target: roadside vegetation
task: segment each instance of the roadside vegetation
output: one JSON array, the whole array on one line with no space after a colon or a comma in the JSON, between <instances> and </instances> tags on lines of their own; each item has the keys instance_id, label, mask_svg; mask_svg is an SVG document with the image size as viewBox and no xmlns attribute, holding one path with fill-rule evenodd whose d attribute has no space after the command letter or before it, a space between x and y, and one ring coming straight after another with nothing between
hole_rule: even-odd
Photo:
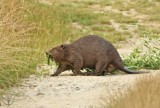
<instances>
[{"instance_id":1,"label":"roadside vegetation","mask_svg":"<svg viewBox=\"0 0 160 108\"><path fill-rule=\"evenodd\" d=\"M116 108L151 108L151 107L155 108L159 108L160 106L160 88L159 83L160 85L160 79L159 81L160 75L158 74L156 75L147 75L139 78L133 87L130 87L127 92L123 93L119 93L112 97L109 107L108 105L101 106L103 107ZM151 69L153 70L151 71L156 71L152 69L158 69L160 68L160 38L155 39L153 36L157 34L144 33L143 47L138 47L135 49L133 51L130 55L124 58L124 60L126 64L129 68L134 69L142 69L142 68L147 69ZM160 72L160 71L157 70L156 72ZM117 98L118 96L118 100Z\"/></svg>"},{"instance_id":2,"label":"roadside vegetation","mask_svg":"<svg viewBox=\"0 0 160 108\"><path fill-rule=\"evenodd\" d=\"M155 108L159 108L160 106L160 85L159 87L160 83L160 76L159 74L156 76L146 76L142 78L140 78L137 82L134 87L129 89L128 92L125 93L125 96L121 97L118 99L116 99L116 98L111 101L111 106L110 104L109 108L151 108L151 107ZM118 96L120 96L119 94ZM105 108L105 106L103 107Z\"/></svg>"},{"instance_id":3,"label":"roadside vegetation","mask_svg":"<svg viewBox=\"0 0 160 108\"><path fill-rule=\"evenodd\" d=\"M145 32L142 34L144 35L143 39L142 46L139 46L133 50L133 51L129 56L125 57L123 57L124 61L127 66L128 67L132 69L160 69L160 38L153 38L158 36L157 35L160 37L160 34L157 34Z\"/></svg>"},{"instance_id":4,"label":"roadside vegetation","mask_svg":"<svg viewBox=\"0 0 160 108\"><path fill-rule=\"evenodd\" d=\"M32 37L31 32L36 28L34 24L30 24L25 21L26 18L29 13L29 12L24 6L23 2L18 0L1 0L0 3L0 94L7 88L13 86L13 84L19 84L20 78L25 76L28 74L33 73L33 69L36 59L35 57L34 59L33 53L36 51L30 47L31 42L34 37Z\"/></svg>"},{"instance_id":5,"label":"roadside vegetation","mask_svg":"<svg viewBox=\"0 0 160 108\"><path fill-rule=\"evenodd\" d=\"M92 0L81 1L79 0L76 1L72 0L47 0L51 4L42 3L37 0L1 0L0 3L0 55L0 94L2 94L8 87L17 86L20 84L21 78L27 77L29 75L35 73L36 65L47 63L44 52L55 45L65 43L69 43L80 37L87 35L92 34L100 35L114 44L117 45L119 41L124 41L129 38L135 37L142 37L142 32L146 30L148 34L155 34L150 36L150 38L154 37L155 39L159 39L159 34L160 32L158 28L160 27L159 20L160 17L158 13L160 8L158 0L147 1L141 0L123 2L120 0L111 1L109 0L98 0L100 1ZM126 65L139 66L130 68L140 68L155 69L159 69L160 59L159 52L157 52L160 48L153 48L153 51L149 52L151 57L147 58L140 58L139 50L135 50L128 58L125 58ZM140 62L145 62L147 61L151 61L147 64L140 65ZM130 62L129 61L134 59L135 56L138 61ZM155 59L157 60L157 64L153 65ZM147 44L151 41L147 41Z\"/></svg>"}]
</instances>

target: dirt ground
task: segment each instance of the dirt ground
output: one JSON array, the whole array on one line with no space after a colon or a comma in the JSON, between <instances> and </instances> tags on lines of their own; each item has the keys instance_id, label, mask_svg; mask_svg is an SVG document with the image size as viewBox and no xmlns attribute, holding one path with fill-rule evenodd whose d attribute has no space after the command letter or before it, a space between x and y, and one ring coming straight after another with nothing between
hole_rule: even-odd
<instances>
[{"instance_id":1,"label":"dirt ground","mask_svg":"<svg viewBox=\"0 0 160 108\"><path fill-rule=\"evenodd\" d=\"M137 75L127 75L129 74L122 75L118 75L96 76L69 76L69 73L70 72L66 72L68 76L67 76L63 74L61 76L55 77L49 77L49 76L41 78L37 78L37 77L33 75L26 79L25 78L23 84L19 87L18 88L14 88L11 90L15 97L11 98L11 103L13 100L13 103L9 106L9 108L86 108L90 107L97 108L101 108L102 105L106 105L115 94L120 95L118 94L123 94L127 91L128 87L133 86L138 78L144 75L141 74ZM8 107L4 102L3 101L1 108L8 108ZM159 71L148 74L148 75L152 75L159 74Z\"/></svg>"}]
</instances>

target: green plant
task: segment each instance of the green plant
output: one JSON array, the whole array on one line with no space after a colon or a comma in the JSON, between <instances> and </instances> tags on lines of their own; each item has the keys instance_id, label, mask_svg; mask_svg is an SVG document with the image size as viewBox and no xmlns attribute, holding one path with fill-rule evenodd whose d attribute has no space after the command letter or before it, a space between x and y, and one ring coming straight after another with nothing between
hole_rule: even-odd
<instances>
[{"instance_id":1,"label":"green plant","mask_svg":"<svg viewBox=\"0 0 160 108\"><path fill-rule=\"evenodd\" d=\"M139 47L135 48L131 54L127 57L123 57L124 59L125 64L130 68L135 69L145 68L146 69L160 69L160 47L159 49L160 44L160 40L159 38L155 39L157 38L153 38L158 36L154 36L158 34L155 34L146 32L146 33L142 34L144 35L143 45L140 49Z\"/></svg>"}]
</instances>

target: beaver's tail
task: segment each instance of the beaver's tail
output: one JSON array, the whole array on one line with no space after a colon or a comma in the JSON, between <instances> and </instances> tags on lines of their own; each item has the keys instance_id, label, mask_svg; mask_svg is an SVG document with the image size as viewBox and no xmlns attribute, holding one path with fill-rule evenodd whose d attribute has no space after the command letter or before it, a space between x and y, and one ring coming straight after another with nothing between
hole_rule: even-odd
<instances>
[{"instance_id":1,"label":"beaver's tail","mask_svg":"<svg viewBox=\"0 0 160 108\"><path fill-rule=\"evenodd\" d=\"M143 71L131 70L126 67L121 67L123 68L119 68L120 70L125 72L129 74L138 74L147 73L151 73L148 71Z\"/></svg>"}]
</instances>

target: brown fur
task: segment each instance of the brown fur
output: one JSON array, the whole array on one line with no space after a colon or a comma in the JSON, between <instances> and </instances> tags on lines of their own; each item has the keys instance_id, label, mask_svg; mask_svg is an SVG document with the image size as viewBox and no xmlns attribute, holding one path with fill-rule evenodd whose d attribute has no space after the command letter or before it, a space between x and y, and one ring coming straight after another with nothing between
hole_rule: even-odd
<instances>
[{"instance_id":1,"label":"brown fur","mask_svg":"<svg viewBox=\"0 0 160 108\"><path fill-rule=\"evenodd\" d=\"M57 62L59 63L59 67L58 68L54 74L51 75L53 76L57 76L62 72L66 70L70 70L71 69L75 75L84 74L79 70L87 68L94 69L95 69L95 72L91 72L93 76L94 75L104 75L105 72L110 72L116 69L119 69L128 73L140 73L136 71L127 70L129 69L125 68L121 58L115 47L109 42L98 36L93 35L87 36L81 38L74 42L70 44L62 45L52 48L51 50L46 53L49 54L52 60Z\"/></svg>"}]
</instances>

